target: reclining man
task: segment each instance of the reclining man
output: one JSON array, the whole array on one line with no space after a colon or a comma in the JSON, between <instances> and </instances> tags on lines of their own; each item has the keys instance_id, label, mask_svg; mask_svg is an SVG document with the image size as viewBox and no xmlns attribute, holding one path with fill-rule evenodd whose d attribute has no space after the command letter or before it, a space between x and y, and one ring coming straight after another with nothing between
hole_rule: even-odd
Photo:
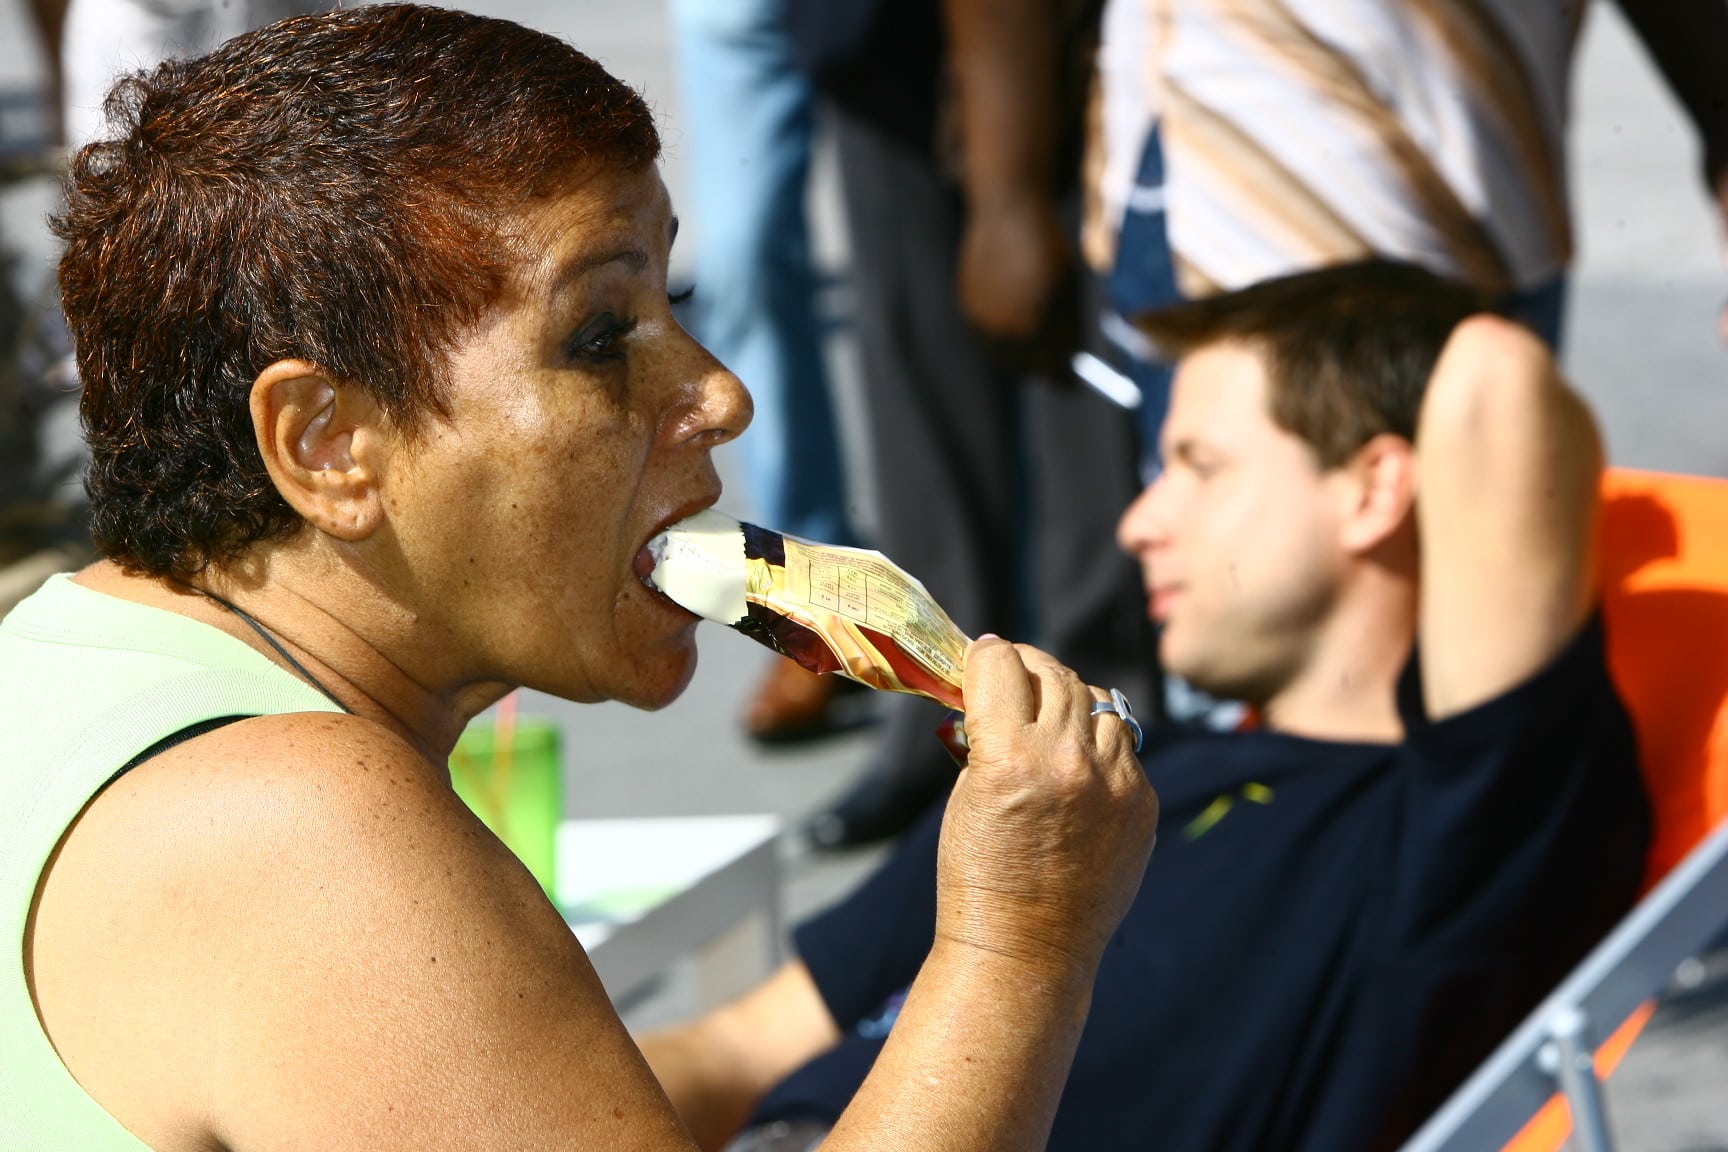
<instances>
[{"instance_id":1,"label":"reclining man","mask_svg":"<svg viewBox=\"0 0 1728 1152\"><path fill-rule=\"evenodd\" d=\"M1165 666L1213 694L1253 705L1256 730L1151 737L1143 759L1163 801L1162 835L1136 903L1107 952L1049 1148L1348 1152L1396 1147L1636 899L1649 822L1628 720L1608 680L1591 562L1601 448L1591 417L1532 335L1477 310L1470 293L1410 267L1369 262L1285 278L1152 317L1147 329L1181 358L1162 449L1167 469L1123 515L1118 537L1141 564ZM684 1027L645 1038L644 1051L700 1142L718 1148L746 1119L831 1121L865 1072L932 937L937 817L932 816L856 894L794 932L799 958L744 998Z\"/></svg>"}]
</instances>

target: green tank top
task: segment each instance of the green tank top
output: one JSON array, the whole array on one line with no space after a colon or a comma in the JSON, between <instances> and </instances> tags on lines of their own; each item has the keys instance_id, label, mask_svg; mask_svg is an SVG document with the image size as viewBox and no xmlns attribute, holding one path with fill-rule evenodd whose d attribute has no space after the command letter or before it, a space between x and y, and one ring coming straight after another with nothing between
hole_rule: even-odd
<instances>
[{"instance_id":1,"label":"green tank top","mask_svg":"<svg viewBox=\"0 0 1728 1152\"><path fill-rule=\"evenodd\" d=\"M58 1058L34 1011L23 969L26 918L45 862L75 817L120 769L152 745L194 724L223 717L340 710L315 689L229 635L182 616L97 593L62 576L54 577L0 622L0 937L7 949L0 973L0 1143L8 1147L95 1152L140 1152L147 1148L83 1091Z\"/></svg>"}]
</instances>

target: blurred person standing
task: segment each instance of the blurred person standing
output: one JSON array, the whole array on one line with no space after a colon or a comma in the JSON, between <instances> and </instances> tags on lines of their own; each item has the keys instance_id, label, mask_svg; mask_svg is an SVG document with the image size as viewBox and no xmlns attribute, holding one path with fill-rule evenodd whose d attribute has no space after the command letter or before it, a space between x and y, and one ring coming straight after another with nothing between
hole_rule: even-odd
<instances>
[{"instance_id":1,"label":"blurred person standing","mask_svg":"<svg viewBox=\"0 0 1728 1152\"><path fill-rule=\"evenodd\" d=\"M68 364L70 351L48 268L28 224L29 215L15 206L0 223L0 616L51 572L84 563L90 556L77 473L84 458L74 430L75 375ZM0 183L9 193L34 184L33 195L58 176L61 163L59 55L66 0L31 0L28 9L44 70L35 91L6 92L8 114L0 144Z\"/></svg>"},{"instance_id":2,"label":"blurred person standing","mask_svg":"<svg viewBox=\"0 0 1728 1152\"><path fill-rule=\"evenodd\" d=\"M1092 176L1084 238L1087 260L1110 280L1107 331L1118 334L1125 365L1142 390L1142 443L1154 447L1168 401L1170 369L1121 317L1291 273L1379 255L1415 262L1486 293L1555 348L1560 342L1573 243L1565 148L1572 61L1585 14L1582 0L1534 4L1516 0L1107 0L1098 61L1102 113L1086 169ZM1699 131L1709 192L1728 215L1728 5L1617 0Z\"/></svg>"},{"instance_id":3,"label":"blurred person standing","mask_svg":"<svg viewBox=\"0 0 1728 1152\"><path fill-rule=\"evenodd\" d=\"M47 92L51 96L49 117L51 121L48 135L57 140L59 136L58 116L61 87L61 53L62 36L69 0L29 0L28 11L35 28L42 53L41 62L45 73Z\"/></svg>"},{"instance_id":4,"label":"blurred person standing","mask_svg":"<svg viewBox=\"0 0 1728 1152\"><path fill-rule=\"evenodd\" d=\"M974 83L976 45L966 15L916 0L821 0L788 8L795 49L825 102L836 140L854 262L856 308L879 509L879 545L928 587L964 631L1038 635L1046 647L1090 679L1119 685L1136 703L1152 699L1150 643L1135 570L1113 547L1114 515L1136 492L1132 421L1100 399L1057 380L1077 341L1079 307L1069 235L1056 209L1076 183L1084 83L1061 66L1088 71L1096 3L1063 3L1039 10L1052 41L1032 43L1040 53L1062 44L1048 69L1020 76L1040 117L1016 123L994 98L1002 89ZM942 709L911 696L886 699L883 729L869 769L852 792L813 820L809 833L820 847L864 843L900 832L954 780L953 768L932 733ZM1010 48L1023 45L1024 23L1003 27ZM1025 156L1000 134L1025 137Z\"/></svg>"},{"instance_id":5,"label":"blurred person standing","mask_svg":"<svg viewBox=\"0 0 1728 1152\"><path fill-rule=\"evenodd\" d=\"M672 0L670 13L684 109L693 216L698 224L692 321L698 338L745 382L755 403L755 433L745 448L751 498L762 523L788 533L832 544L857 544L847 507L843 463L822 349L822 327L815 304L818 292L805 205L815 118L810 81L796 65L786 24L786 0ZM746 707L744 729L759 741L780 741L824 735L838 728L836 699L854 683L835 676L815 676L791 660L774 660Z\"/></svg>"}]
</instances>

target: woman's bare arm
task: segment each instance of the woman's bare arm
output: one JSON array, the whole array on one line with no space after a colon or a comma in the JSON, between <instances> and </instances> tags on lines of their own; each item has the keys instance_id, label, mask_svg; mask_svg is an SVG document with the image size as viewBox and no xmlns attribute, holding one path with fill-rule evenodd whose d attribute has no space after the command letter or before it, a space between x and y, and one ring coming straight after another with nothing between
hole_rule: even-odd
<instances>
[{"instance_id":1,"label":"woman's bare arm","mask_svg":"<svg viewBox=\"0 0 1728 1152\"><path fill-rule=\"evenodd\" d=\"M96 801L67 842L43 893L32 949L43 1019L68 1065L99 1101L159 1150L394 1147L667 1150L693 1146L565 924L529 875L450 793L439 773L393 736L355 717L304 715L247 720L183 745L137 770ZM1002 1150L1041 1148L1078 1032L1098 955L1136 887L1156 807L1114 719L1085 717L1087 689L1043 657L993 640L974 651L974 765L961 780L943 837L937 942L883 1057L827 1148ZM176 1053L165 1080L160 1053Z\"/></svg>"}]
</instances>

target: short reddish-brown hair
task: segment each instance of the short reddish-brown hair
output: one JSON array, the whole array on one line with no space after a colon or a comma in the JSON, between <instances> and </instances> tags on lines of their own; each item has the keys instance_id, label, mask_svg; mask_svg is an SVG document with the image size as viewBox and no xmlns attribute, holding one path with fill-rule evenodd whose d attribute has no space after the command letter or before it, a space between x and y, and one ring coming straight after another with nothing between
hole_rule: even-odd
<instances>
[{"instance_id":1,"label":"short reddish-brown hair","mask_svg":"<svg viewBox=\"0 0 1728 1152\"><path fill-rule=\"evenodd\" d=\"M235 38L203 58L171 61L118 82L105 105L112 137L87 146L74 159L56 232L66 243L58 277L83 384L93 534L101 551L130 570L185 577L298 527L299 518L273 488L257 449L248 410L251 382L273 361L299 357L373 395L394 421L409 431L442 406L446 355L501 295L510 259L498 227L504 218L595 164L641 167L657 159L660 145L649 109L636 93L563 41L509 22L434 7L379 5L287 20Z\"/></svg>"}]
</instances>

